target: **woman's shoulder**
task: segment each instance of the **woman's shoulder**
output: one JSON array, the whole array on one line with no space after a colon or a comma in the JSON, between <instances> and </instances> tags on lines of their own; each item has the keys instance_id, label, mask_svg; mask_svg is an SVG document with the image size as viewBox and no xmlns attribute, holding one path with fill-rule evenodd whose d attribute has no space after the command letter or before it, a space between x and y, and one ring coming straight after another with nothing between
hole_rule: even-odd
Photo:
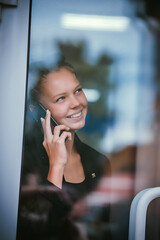
<instances>
[{"instance_id":1,"label":"woman's shoulder","mask_svg":"<svg viewBox=\"0 0 160 240\"><path fill-rule=\"evenodd\" d=\"M77 135L76 136L76 142L78 143L76 143L79 150L82 154L87 155L91 155L89 156L94 157L94 159L97 157L105 161L109 161L108 157L104 154L92 147L88 144L84 142L83 143Z\"/></svg>"},{"instance_id":2,"label":"woman's shoulder","mask_svg":"<svg viewBox=\"0 0 160 240\"><path fill-rule=\"evenodd\" d=\"M103 172L104 168L107 169L108 175L111 171L111 166L109 158L104 154L95 149L88 144L81 141L78 136L76 136L77 146L78 151L80 154L83 162L87 168L97 169L97 171Z\"/></svg>"}]
</instances>

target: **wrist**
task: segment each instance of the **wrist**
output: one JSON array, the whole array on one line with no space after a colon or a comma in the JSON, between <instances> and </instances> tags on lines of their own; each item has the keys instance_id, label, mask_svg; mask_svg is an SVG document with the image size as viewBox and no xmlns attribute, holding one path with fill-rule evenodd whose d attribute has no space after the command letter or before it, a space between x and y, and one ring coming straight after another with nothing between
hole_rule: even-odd
<instances>
[{"instance_id":1,"label":"wrist","mask_svg":"<svg viewBox=\"0 0 160 240\"><path fill-rule=\"evenodd\" d=\"M62 165L50 165L49 168L48 177L47 175L47 180L54 184L55 185L60 188L62 188L63 176L64 170L64 166Z\"/></svg>"}]
</instances>

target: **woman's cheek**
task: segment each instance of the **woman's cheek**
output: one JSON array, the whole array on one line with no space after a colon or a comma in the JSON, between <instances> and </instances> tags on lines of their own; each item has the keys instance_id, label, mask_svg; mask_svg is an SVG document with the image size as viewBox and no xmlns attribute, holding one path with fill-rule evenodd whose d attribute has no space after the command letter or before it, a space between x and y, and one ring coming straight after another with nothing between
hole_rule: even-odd
<instances>
[{"instance_id":1,"label":"woman's cheek","mask_svg":"<svg viewBox=\"0 0 160 240\"><path fill-rule=\"evenodd\" d=\"M83 106L87 108L88 106L88 102L86 97L84 97Z\"/></svg>"},{"instance_id":2,"label":"woman's cheek","mask_svg":"<svg viewBox=\"0 0 160 240\"><path fill-rule=\"evenodd\" d=\"M54 108L54 109L51 110L52 115L57 121L60 116L59 111L59 110Z\"/></svg>"},{"instance_id":3,"label":"woman's cheek","mask_svg":"<svg viewBox=\"0 0 160 240\"><path fill-rule=\"evenodd\" d=\"M83 100L83 105L87 107L88 105L88 101L85 94L84 93L83 91L83 96L82 100L83 98L82 102Z\"/></svg>"},{"instance_id":4,"label":"woman's cheek","mask_svg":"<svg viewBox=\"0 0 160 240\"><path fill-rule=\"evenodd\" d=\"M59 105L51 109L52 116L57 120L57 121L63 117L65 117L67 113L66 112L66 107L62 106L59 104Z\"/></svg>"}]
</instances>

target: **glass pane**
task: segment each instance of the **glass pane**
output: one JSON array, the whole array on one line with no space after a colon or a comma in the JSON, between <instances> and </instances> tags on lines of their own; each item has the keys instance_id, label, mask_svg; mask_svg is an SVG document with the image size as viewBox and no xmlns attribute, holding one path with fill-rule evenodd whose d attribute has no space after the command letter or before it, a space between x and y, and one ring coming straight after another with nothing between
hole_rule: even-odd
<instances>
[{"instance_id":1,"label":"glass pane","mask_svg":"<svg viewBox=\"0 0 160 240\"><path fill-rule=\"evenodd\" d=\"M158 24L156 18L150 19L151 14L149 6L143 2L122 0L108 1L78 1L32 0L30 42L26 113L24 136L24 152L22 164L22 169L17 239L65 239L99 239L128 240L129 212L131 203L135 195L144 188L159 186L159 149L159 86L158 53L159 45ZM64 132L62 133L59 128L49 127L44 119L44 130L40 121L40 117L45 117L36 112L40 101L44 107L49 109L53 117L59 125L64 125L70 129L61 126ZM55 159L63 159L63 163L56 165L59 172L55 172ZM86 103L84 93L88 101L88 112L85 119ZM71 132L74 139L73 145L71 145L73 138L68 144ZM60 148L56 147L57 139L60 144ZM59 184L59 178L61 178L62 188ZM45 131L45 143L43 148L44 133Z\"/></svg>"}]
</instances>

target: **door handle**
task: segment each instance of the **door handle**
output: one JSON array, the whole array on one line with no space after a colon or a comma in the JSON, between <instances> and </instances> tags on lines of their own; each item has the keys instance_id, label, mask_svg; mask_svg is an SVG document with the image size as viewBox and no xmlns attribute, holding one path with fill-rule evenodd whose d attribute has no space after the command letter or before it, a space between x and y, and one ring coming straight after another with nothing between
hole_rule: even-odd
<instances>
[{"instance_id":1,"label":"door handle","mask_svg":"<svg viewBox=\"0 0 160 240\"><path fill-rule=\"evenodd\" d=\"M154 188L150 188L143 190L136 195L133 200L131 206L130 210L129 229L129 236L128 240L145 240L146 219L146 215L148 207L151 201L159 197L160 197L160 187L156 187Z\"/></svg>"}]
</instances>

